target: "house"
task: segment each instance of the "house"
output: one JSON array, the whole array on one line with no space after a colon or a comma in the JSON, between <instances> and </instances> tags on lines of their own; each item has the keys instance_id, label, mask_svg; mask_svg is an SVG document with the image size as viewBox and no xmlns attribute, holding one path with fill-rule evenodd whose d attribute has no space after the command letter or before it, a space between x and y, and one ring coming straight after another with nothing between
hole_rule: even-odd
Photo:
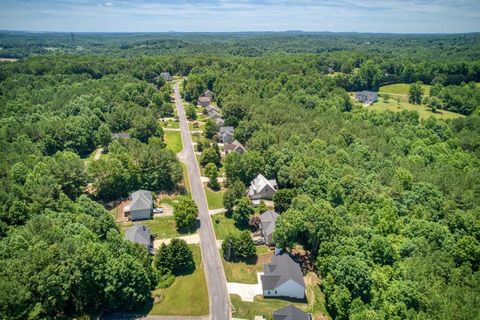
<instances>
[{"instance_id":1,"label":"house","mask_svg":"<svg viewBox=\"0 0 480 320\"><path fill-rule=\"evenodd\" d=\"M214 110L218 113L222 112L221 111L219 107L211 105L209 105L204 109L208 112L207 113L213 110Z\"/></svg>"},{"instance_id":2,"label":"house","mask_svg":"<svg viewBox=\"0 0 480 320\"><path fill-rule=\"evenodd\" d=\"M272 210L268 210L260 215L260 228L266 244L269 245L273 245L275 244L273 240L273 234L275 230L276 219L278 218L279 214L276 212Z\"/></svg>"},{"instance_id":3,"label":"house","mask_svg":"<svg viewBox=\"0 0 480 320\"><path fill-rule=\"evenodd\" d=\"M219 127L224 126L225 122L222 118L215 118L214 121L217 127Z\"/></svg>"},{"instance_id":4,"label":"house","mask_svg":"<svg viewBox=\"0 0 480 320\"><path fill-rule=\"evenodd\" d=\"M311 320L311 319L310 315L306 313L292 305L291 305L286 306L286 307L273 311L273 320Z\"/></svg>"},{"instance_id":5,"label":"house","mask_svg":"<svg viewBox=\"0 0 480 320\"><path fill-rule=\"evenodd\" d=\"M145 225L141 224L135 224L126 230L125 236L124 239L127 240L137 243L146 247L149 252L152 253L153 251L153 243L151 234L149 230Z\"/></svg>"},{"instance_id":6,"label":"house","mask_svg":"<svg viewBox=\"0 0 480 320\"><path fill-rule=\"evenodd\" d=\"M213 100L214 96L214 93L208 89L204 92L203 96L208 98L212 100Z\"/></svg>"},{"instance_id":7,"label":"house","mask_svg":"<svg viewBox=\"0 0 480 320\"><path fill-rule=\"evenodd\" d=\"M275 179L271 180L266 179L262 174L258 174L258 175L251 183L248 194L250 199L254 200L263 199L269 199L269 200L273 199L273 195L277 190L277 183Z\"/></svg>"},{"instance_id":8,"label":"house","mask_svg":"<svg viewBox=\"0 0 480 320\"><path fill-rule=\"evenodd\" d=\"M227 127L220 127L219 130L220 141L223 143L230 143L234 141L234 128L231 126Z\"/></svg>"},{"instance_id":9,"label":"house","mask_svg":"<svg viewBox=\"0 0 480 320\"><path fill-rule=\"evenodd\" d=\"M286 297L300 299L305 299L305 288L306 288L302 272L299 265L287 254L282 254L284 255L272 256L271 263L263 265L263 275L261 275L261 283L264 297Z\"/></svg>"},{"instance_id":10,"label":"house","mask_svg":"<svg viewBox=\"0 0 480 320\"><path fill-rule=\"evenodd\" d=\"M172 77L170 73L168 72L163 72L159 75L166 81L171 81L172 79Z\"/></svg>"},{"instance_id":11,"label":"house","mask_svg":"<svg viewBox=\"0 0 480 320\"><path fill-rule=\"evenodd\" d=\"M208 118L212 119L213 120L217 119L218 118L222 118L222 114L216 111L216 110L212 110L208 112L207 113Z\"/></svg>"},{"instance_id":12,"label":"house","mask_svg":"<svg viewBox=\"0 0 480 320\"><path fill-rule=\"evenodd\" d=\"M112 139L126 139L130 138L130 134L129 133L125 133L121 132L119 133L112 133L111 136Z\"/></svg>"},{"instance_id":13,"label":"house","mask_svg":"<svg viewBox=\"0 0 480 320\"><path fill-rule=\"evenodd\" d=\"M197 101L198 105L205 107L206 107L211 104L211 99L207 97L202 96L200 97L199 97Z\"/></svg>"},{"instance_id":14,"label":"house","mask_svg":"<svg viewBox=\"0 0 480 320\"><path fill-rule=\"evenodd\" d=\"M224 145L224 150L225 154L227 154L233 152L237 152L243 154L246 150L246 149L238 140L234 140L232 143L228 143Z\"/></svg>"},{"instance_id":15,"label":"house","mask_svg":"<svg viewBox=\"0 0 480 320\"><path fill-rule=\"evenodd\" d=\"M153 202L152 195L150 191L143 190L139 190L132 193L131 198L130 205L123 210L130 213L130 219L133 221L138 220L149 219L152 217L153 207Z\"/></svg>"},{"instance_id":16,"label":"house","mask_svg":"<svg viewBox=\"0 0 480 320\"><path fill-rule=\"evenodd\" d=\"M363 91L359 92L356 92L355 97L355 98L357 101L367 105L371 104L377 101L378 101L378 96L377 92L369 91Z\"/></svg>"}]
</instances>

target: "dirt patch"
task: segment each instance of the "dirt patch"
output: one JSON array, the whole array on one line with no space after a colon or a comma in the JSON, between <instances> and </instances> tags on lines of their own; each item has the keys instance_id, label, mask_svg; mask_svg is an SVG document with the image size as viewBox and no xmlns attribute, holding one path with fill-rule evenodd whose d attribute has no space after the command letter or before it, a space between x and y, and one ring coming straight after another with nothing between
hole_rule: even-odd
<instances>
[{"instance_id":1,"label":"dirt patch","mask_svg":"<svg viewBox=\"0 0 480 320\"><path fill-rule=\"evenodd\" d=\"M274 252L270 251L264 254L259 255L257 259L257 264L261 264L262 265L270 262L271 260L272 255L273 257L273 253Z\"/></svg>"},{"instance_id":2,"label":"dirt patch","mask_svg":"<svg viewBox=\"0 0 480 320\"><path fill-rule=\"evenodd\" d=\"M305 249L301 246L296 246L291 250L291 254L294 258L300 265L303 273L306 274L315 270L315 261L311 259L311 255L309 251L303 250Z\"/></svg>"},{"instance_id":3,"label":"dirt patch","mask_svg":"<svg viewBox=\"0 0 480 320\"><path fill-rule=\"evenodd\" d=\"M118 203L116 207L113 209L111 211L113 215L115 220L117 223L122 222L126 222L129 220L127 215L125 215L124 211L124 207L129 205L130 201L127 199L125 199Z\"/></svg>"}]
</instances>

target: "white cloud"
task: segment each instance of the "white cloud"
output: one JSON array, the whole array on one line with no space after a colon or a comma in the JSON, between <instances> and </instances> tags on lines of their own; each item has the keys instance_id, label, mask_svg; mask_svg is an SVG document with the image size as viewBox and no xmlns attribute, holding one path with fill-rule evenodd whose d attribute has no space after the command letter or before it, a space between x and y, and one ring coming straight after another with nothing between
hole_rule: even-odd
<instances>
[{"instance_id":1,"label":"white cloud","mask_svg":"<svg viewBox=\"0 0 480 320\"><path fill-rule=\"evenodd\" d=\"M104 6L113 6L115 5L111 2L106 2L105 1Z\"/></svg>"}]
</instances>

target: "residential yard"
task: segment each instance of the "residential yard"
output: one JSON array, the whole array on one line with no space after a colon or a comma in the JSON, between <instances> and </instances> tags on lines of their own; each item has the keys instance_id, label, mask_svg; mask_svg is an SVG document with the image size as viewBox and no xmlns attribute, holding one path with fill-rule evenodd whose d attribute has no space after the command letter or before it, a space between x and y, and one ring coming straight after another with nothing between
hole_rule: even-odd
<instances>
[{"instance_id":1,"label":"residential yard","mask_svg":"<svg viewBox=\"0 0 480 320\"><path fill-rule=\"evenodd\" d=\"M380 97L378 102L375 103L364 108L369 110L376 111L387 111L400 112L404 110L413 111L417 111L421 119L427 119L431 116L444 120L457 118L464 117L463 115L448 111L444 110L438 110L434 113L428 108L424 105L414 105L407 102L402 101L398 104L393 98L388 102L384 102L382 97Z\"/></svg>"},{"instance_id":2,"label":"residential yard","mask_svg":"<svg viewBox=\"0 0 480 320\"><path fill-rule=\"evenodd\" d=\"M210 188L206 186L204 187L207 199L208 205L210 210L223 208L223 195L225 191L225 190L216 191L216 192L210 189Z\"/></svg>"},{"instance_id":3,"label":"residential yard","mask_svg":"<svg viewBox=\"0 0 480 320\"><path fill-rule=\"evenodd\" d=\"M396 84L392 84L383 86L379 88L379 92L382 93L394 94L403 95L407 95L409 94L409 90L410 84L404 83L398 83ZM421 86L424 90L424 95L429 95L431 86L429 85L425 85L425 84Z\"/></svg>"},{"instance_id":4,"label":"residential yard","mask_svg":"<svg viewBox=\"0 0 480 320\"><path fill-rule=\"evenodd\" d=\"M217 239L222 240L224 240L228 234L234 233L239 231L239 230L235 225L234 220L225 216L225 214L217 214L213 216L212 217L212 223L214 228L215 234Z\"/></svg>"},{"instance_id":5,"label":"residential yard","mask_svg":"<svg viewBox=\"0 0 480 320\"><path fill-rule=\"evenodd\" d=\"M164 128L173 128L177 129L181 126L179 126L179 122L175 121L160 121L161 126Z\"/></svg>"},{"instance_id":6,"label":"residential yard","mask_svg":"<svg viewBox=\"0 0 480 320\"><path fill-rule=\"evenodd\" d=\"M158 289L154 291L155 295L164 297L162 301L153 305L152 309L149 311L149 315L166 315L189 316L198 316L208 314L209 310L208 294L204 271L201 256L200 247L196 245L190 245L194 255L195 265L195 270L193 273L181 276L177 276L173 284L169 287L165 289Z\"/></svg>"},{"instance_id":7,"label":"residential yard","mask_svg":"<svg viewBox=\"0 0 480 320\"><path fill-rule=\"evenodd\" d=\"M245 261L239 262L229 262L225 261L222 256L223 264L226 276L228 282L236 282L240 283L253 284L257 283L257 272L261 272L263 264L268 263L270 260L273 253L268 247L263 245L264 246L257 246L256 249L257 251L255 256Z\"/></svg>"},{"instance_id":8,"label":"residential yard","mask_svg":"<svg viewBox=\"0 0 480 320\"><path fill-rule=\"evenodd\" d=\"M178 237L182 235L177 231L175 221L173 216L169 216L165 217L156 217L150 220L146 220L131 222L127 222L119 224L119 227L122 235L124 235L127 228L135 224L142 224L148 227L152 235L153 236L158 239L165 238L169 238Z\"/></svg>"},{"instance_id":9,"label":"residential yard","mask_svg":"<svg viewBox=\"0 0 480 320\"><path fill-rule=\"evenodd\" d=\"M196 129L191 121L188 125L190 131L196 131L198 130L203 131L205 127L205 123L203 122L201 122L197 120L198 126Z\"/></svg>"},{"instance_id":10,"label":"residential yard","mask_svg":"<svg viewBox=\"0 0 480 320\"><path fill-rule=\"evenodd\" d=\"M167 148L171 150L176 153L178 153L182 151L183 150L183 146L181 138L181 134L180 131L164 131L164 137Z\"/></svg>"},{"instance_id":11,"label":"residential yard","mask_svg":"<svg viewBox=\"0 0 480 320\"><path fill-rule=\"evenodd\" d=\"M314 320L320 320L331 319L326 311L325 298L323 294L320 290L318 277L312 272L305 277L305 281L307 286L306 292L308 301L303 301L284 299L256 297L254 302L245 302L237 295L230 295L231 301L233 306L232 311L233 316L238 318L253 319L255 315L263 315L267 320L272 320L272 315L273 311L291 304L304 311L312 314Z\"/></svg>"}]
</instances>

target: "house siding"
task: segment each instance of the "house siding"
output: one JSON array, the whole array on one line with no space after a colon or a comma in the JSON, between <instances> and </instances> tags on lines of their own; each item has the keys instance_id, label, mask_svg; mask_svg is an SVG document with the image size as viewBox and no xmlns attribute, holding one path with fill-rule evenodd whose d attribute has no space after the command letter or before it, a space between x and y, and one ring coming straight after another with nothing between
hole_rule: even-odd
<instances>
[{"instance_id":1,"label":"house siding","mask_svg":"<svg viewBox=\"0 0 480 320\"><path fill-rule=\"evenodd\" d=\"M149 209L144 209L142 210L132 210L130 213L130 217L132 221L150 219L151 217L151 210Z\"/></svg>"},{"instance_id":2,"label":"house siding","mask_svg":"<svg viewBox=\"0 0 480 320\"><path fill-rule=\"evenodd\" d=\"M305 298L305 289L300 285L294 281L292 280L288 280L288 281L284 283L278 287L273 290L264 290L262 294L266 297L287 297L292 298L301 299Z\"/></svg>"}]
</instances>

